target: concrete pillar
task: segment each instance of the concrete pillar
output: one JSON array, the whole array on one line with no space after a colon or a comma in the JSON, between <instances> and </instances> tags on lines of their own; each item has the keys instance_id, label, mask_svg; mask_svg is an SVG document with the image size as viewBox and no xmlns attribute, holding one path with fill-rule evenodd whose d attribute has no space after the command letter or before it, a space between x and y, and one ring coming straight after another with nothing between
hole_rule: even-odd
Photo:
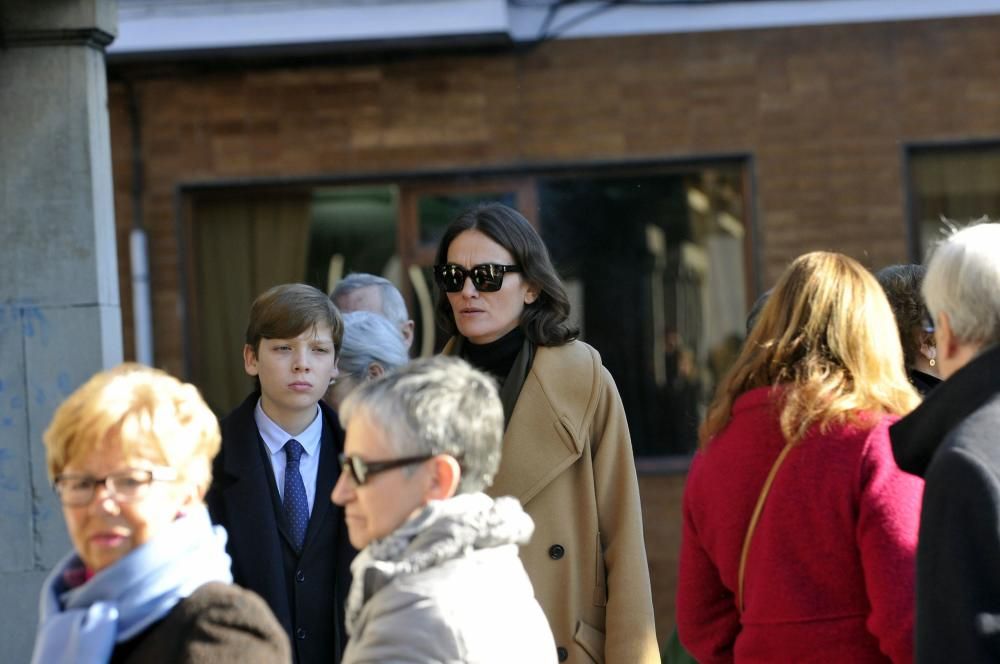
<instances>
[{"instance_id":1,"label":"concrete pillar","mask_svg":"<svg viewBox=\"0 0 1000 664\"><path fill-rule=\"evenodd\" d=\"M48 482L41 436L61 400L95 372L122 361L121 315L118 288L104 48L115 35L117 7L111 0L0 0L0 645L2 662L28 662L37 621L37 592L48 569L71 548L60 509Z\"/></svg>"}]
</instances>

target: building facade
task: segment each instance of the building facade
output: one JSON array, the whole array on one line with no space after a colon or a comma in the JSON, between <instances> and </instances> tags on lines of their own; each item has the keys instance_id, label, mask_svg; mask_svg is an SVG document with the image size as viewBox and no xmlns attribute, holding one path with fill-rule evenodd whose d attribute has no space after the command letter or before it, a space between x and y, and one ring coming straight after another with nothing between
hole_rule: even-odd
<instances>
[{"instance_id":1,"label":"building facade","mask_svg":"<svg viewBox=\"0 0 1000 664\"><path fill-rule=\"evenodd\" d=\"M457 209L482 199L502 200L520 208L539 227L568 283L584 338L600 350L623 395L635 439L660 637L672 626L680 491L700 411L741 340L745 310L795 256L813 249L841 250L872 268L920 260L940 214L976 216L1000 212L997 146L1000 142L1000 14L715 29L684 32L589 34L537 41L517 36L331 49L312 46L113 55L108 69L115 195L126 358L148 343L154 364L199 384L218 411L228 410L248 388L239 358L247 309L254 295L274 283L306 280L325 289L350 269L385 273L400 283L421 326L418 346L428 353L440 345L428 313L434 290L428 276L436 237Z\"/></svg>"}]
</instances>

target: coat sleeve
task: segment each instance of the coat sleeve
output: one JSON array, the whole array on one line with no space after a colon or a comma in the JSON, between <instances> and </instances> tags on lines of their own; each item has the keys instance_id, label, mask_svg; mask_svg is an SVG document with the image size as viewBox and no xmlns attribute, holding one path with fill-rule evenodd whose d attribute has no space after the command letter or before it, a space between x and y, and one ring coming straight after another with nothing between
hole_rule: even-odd
<instances>
[{"instance_id":1,"label":"coat sleeve","mask_svg":"<svg viewBox=\"0 0 1000 664\"><path fill-rule=\"evenodd\" d=\"M643 532L642 511L630 437L623 406L612 378L605 368L599 365L600 378L597 406L594 414L591 435L600 538L604 553L607 589L605 650L605 661L610 663L651 664L660 662L656 638L649 576Z\"/></svg>"},{"instance_id":2,"label":"coat sleeve","mask_svg":"<svg viewBox=\"0 0 1000 664\"><path fill-rule=\"evenodd\" d=\"M370 599L364 608L359 632L352 635L344 654L343 664L417 664L427 662L454 662L465 661L466 655L453 621L448 620L432 597L392 588L385 588Z\"/></svg>"},{"instance_id":3,"label":"coat sleeve","mask_svg":"<svg viewBox=\"0 0 1000 664\"><path fill-rule=\"evenodd\" d=\"M693 504L696 499L698 457L696 456L690 468L684 494L682 512L683 519L676 606L678 635L682 644L699 663L706 664L720 664L733 661L735 641L740 630L740 620L733 593L723 582L717 568L701 542L693 515Z\"/></svg>"},{"instance_id":4,"label":"coat sleeve","mask_svg":"<svg viewBox=\"0 0 1000 664\"><path fill-rule=\"evenodd\" d=\"M911 662L913 658L913 643L915 560L923 480L900 470L893 459L887 428L885 424L875 427L868 437L860 466L858 510L856 533L867 595L871 608L866 627L877 639L881 650L894 662Z\"/></svg>"},{"instance_id":5,"label":"coat sleeve","mask_svg":"<svg viewBox=\"0 0 1000 664\"><path fill-rule=\"evenodd\" d=\"M916 662L971 662L1000 661L1000 542L1000 478L988 462L965 450L947 449L938 454L928 471L921 526L917 575L917 631Z\"/></svg>"},{"instance_id":6,"label":"coat sleeve","mask_svg":"<svg viewBox=\"0 0 1000 664\"><path fill-rule=\"evenodd\" d=\"M172 661L181 664L268 664L291 661L291 651L287 635L262 599L249 591L231 585L221 592L195 594L180 606L187 619L181 617L178 631L161 634L164 638L148 643L150 651L135 661ZM174 654L167 659L163 654L175 648Z\"/></svg>"}]
</instances>

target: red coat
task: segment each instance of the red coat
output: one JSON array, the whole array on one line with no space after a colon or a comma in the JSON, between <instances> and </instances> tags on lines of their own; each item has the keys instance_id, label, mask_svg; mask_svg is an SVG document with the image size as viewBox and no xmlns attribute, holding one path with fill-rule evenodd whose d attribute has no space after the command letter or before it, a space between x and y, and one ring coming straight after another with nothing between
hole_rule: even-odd
<instances>
[{"instance_id":1,"label":"red coat","mask_svg":"<svg viewBox=\"0 0 1000 664\"><path fill-rule=\"evenodd\" d=\"M677 621L680 640L701 664L720 662L910 662L913 658L915 555L923 481L896 468L887 429L896 418L884 417L873 428L834 425L825 435L813 430L788 455L775 478L757 526L748 557L744 589L745 612L740 617L735 602L739 556L750 515L770 468L785 443L768 388L759 388L741 395L734 403L732 421L692 463L684 493L683 528L677 599Z\"/></svg>"}]
</instances>

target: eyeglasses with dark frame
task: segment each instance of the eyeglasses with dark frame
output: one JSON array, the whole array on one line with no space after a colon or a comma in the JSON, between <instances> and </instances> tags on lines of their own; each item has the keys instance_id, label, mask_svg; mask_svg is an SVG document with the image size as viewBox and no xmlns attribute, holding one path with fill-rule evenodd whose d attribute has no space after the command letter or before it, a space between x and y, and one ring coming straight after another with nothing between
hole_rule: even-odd
<instances>
[{"instance_id":1,"label":"eyeglasses with dark frame","mask_svg":"<svg viewBox=\"0 0 1000 664\"><path fill-rule=\"evenodd\" d=\"M351 456L341 453L338 458L343 472L349 473L356 486L364 485L371 476L393 469L421 463L437 456L432 454L407 457L392 460L378 461L365 461L355 456Z\"/></svg>"},{"instance_id":2,"label":"eyeglasses with dark frame","mask_svg":"<svg viewBox=\"0 0 1000 664\"><path fill-rule=\"evenodd\" d=\"M150 469L132 469L113 473L101 478L80 474L59 474L54 479L53 487L63 505L72 506L84 506L91 502L99 485L103 485L109 497L119 503L129 503L142 498L147 487L154 481L175 481L179 476L175 469L164 467L157 467Z\"/></svg>"},{"instance_id":3,"label":"eyeglasses with dark frame","mask_svg":"<svg viewBox=\"0 0 1000 664\"><path fill-rule=\"evenodd\" d=\"M474 287L481 292L498 292L502 287L504 275L510 272L522 272L520 266L489 263L475 265L467 269L455 263L434 265L434 275L436 283L447 293L456 293L462 291L467 278L471 278Z\"/></svg>"}]
</instances>

